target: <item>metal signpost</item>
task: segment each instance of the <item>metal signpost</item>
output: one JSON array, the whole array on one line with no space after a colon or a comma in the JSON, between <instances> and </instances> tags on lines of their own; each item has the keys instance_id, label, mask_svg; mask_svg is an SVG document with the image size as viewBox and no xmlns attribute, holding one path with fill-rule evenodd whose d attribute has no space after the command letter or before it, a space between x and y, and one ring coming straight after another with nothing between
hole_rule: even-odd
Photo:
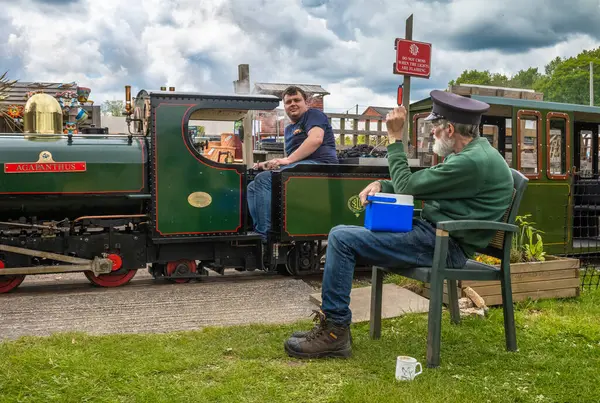
<instances>
[{"instance_id":1,"label":"metal signpost","mask_svg":"<svg viewBox=\"0 0 600 403\"><path fill-rule=\"evenodd\" d=\"M410 103L410 84L411 76L419 77L429 79L431 71L431 44L412 40L413 17L412 13L406 21L406 33L404 39L396 38L395 42L396 60L393 66L393 74L404 75L404 82L398 89L398 104L405 106L408 115ZM403 140L404 144L409 145L409 123L404 125Z\"/></svg>"}]
</instances>

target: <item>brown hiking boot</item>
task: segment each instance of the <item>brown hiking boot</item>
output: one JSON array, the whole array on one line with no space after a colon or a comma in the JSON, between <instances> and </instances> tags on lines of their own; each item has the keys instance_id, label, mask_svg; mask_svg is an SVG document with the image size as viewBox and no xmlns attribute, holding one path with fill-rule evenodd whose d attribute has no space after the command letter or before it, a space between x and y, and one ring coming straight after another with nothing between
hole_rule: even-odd
<instances>
[{"instance_id":1,"label":"brown hiking boot","mask_svg":"<svg viewBox=\"0 0 600 403\"><path fill-rule=\"evenodd\" d=\"M319 331L325 322L325 314L320 310L312 310L313 313L310 315L314 315L313 320L316 323L312 329L307 331L297 331L292 334L289 338L305 338L312 334ZM350 333L350 341L352 344L352 337Z\"/></svg>"},{"instance_id":2,"label":"brown hiking boot","mask_svg":"<svg viewBox=\"0 0 600 403\"><path fill-rule=\"evenodd\" d=\"M305 333L305 337L291 337L284 343L284 347L289 356L304 358L341 357L351 357L351 334L349 326L339 326L327 321L324 314L320 311L316 311L318 315L314 318L320 322L312 329ZM300 334L303 332L297 332L296 334Z\"/></svg>"},{"instance_id":3,"label":"brown hiking boot","mask_svg":"<svg viewBox=\"0 0 600 403\"><path fill-rule=\"evenodd\" d=\"M314 314L313 321L316 322L314 326L311 330L305 331L296 331L289 337L294 338L305 338L319 330L324 322L325 318L325 314L320 310L312 310L312 316Z\"/></svg>"}]
</instances>

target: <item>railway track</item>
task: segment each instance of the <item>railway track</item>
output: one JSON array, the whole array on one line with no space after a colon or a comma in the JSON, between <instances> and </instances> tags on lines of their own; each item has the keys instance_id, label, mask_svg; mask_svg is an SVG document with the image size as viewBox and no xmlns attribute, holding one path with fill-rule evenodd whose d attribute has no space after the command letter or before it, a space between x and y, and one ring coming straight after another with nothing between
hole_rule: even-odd
<instances>
[{"instance_id":1,"label":"railway track","mask_svg":"<svg viewBox=\"0 0 600 403\"><path fill-rule=\"evenodd\" d=\"M136 289L148 287L157 288L169 285L177 286L186 284L174 284L171 280L164 278L154 279L145 269L140 269L132 280L126 285L114 288L97 287L91 284L82 273L68 273L28 276L20 287L2 296L9 297L10 295L62 294L76 292L84 292L97 293L106 292L110 290L119 289L125 292L129 289ZM209 275L196 280L191 280L190 284L198 283L203 284L231 284L291 279L304 281L310 284L320 283L322 279L322 273L299 276L283 275L275 272L269 273L260 270L244 272L233 270L227 270L223 276L209 270ZM371 273L370 268L358 267L355 272L355 279L365 280L370 279Z\"/></svg>"},{"instance_id":2,"label":"railway track","mask_svg":"<svg viewBox=\"0 0 600 403\"><path fill-rule=\"evenodd\" d=\"M54 333L79 332L90 334L134 334L197 330L207 326L223 326L253 324L282 324L308 319L315 306L310 300L310 295L319 288L322 275L317 274L300 278L261 272L227 272L224 276L213 273L206 277L183 284L178 284L166 279L155 280L146 270L139 270L136 276L126 285L112 288L103 288L92 285L82 273L30 276L19 288L0 296L0 340L17 338L23 336L47 336Z\"/></svg>"}]
</instances>

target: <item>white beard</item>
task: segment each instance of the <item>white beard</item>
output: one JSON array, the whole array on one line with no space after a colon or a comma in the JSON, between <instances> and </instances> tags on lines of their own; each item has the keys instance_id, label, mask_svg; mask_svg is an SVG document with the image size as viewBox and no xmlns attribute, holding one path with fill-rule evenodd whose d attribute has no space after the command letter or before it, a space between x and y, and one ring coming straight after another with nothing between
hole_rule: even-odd
<instances>
[{"instance_id":1,"label":"white beard","mask_svg":"<svg viewBox=\"0 0 600 403\"><path fill-rule=\"evenodd\" d=\"M443 133L440 139L434 137L435 141L433 147L433 152L441 157L445 157L453 152L456 139L450 139L445 137Z\"/></svg>"}]
</instances>

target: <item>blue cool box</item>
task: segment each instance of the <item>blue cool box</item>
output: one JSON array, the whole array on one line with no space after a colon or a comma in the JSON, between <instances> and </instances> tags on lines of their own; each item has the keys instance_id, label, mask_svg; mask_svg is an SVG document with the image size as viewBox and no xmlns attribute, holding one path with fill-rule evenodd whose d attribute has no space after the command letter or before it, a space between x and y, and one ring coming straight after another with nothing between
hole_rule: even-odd
<instances>
[{"instance_id":1,"label":"blue cool box","mask_svg":"<svg viewBox=\"0 0 600 403\"><path fill-rule=\"evenodd\" d=\"M372 231L387 232L408 232L412 230L412 226L414 207L414 201L413 196L407 195L378 193L373 196L368 196L367 200L371 202L366 206L366 211L364 227Z\"/></svg>"}]
</instances>

